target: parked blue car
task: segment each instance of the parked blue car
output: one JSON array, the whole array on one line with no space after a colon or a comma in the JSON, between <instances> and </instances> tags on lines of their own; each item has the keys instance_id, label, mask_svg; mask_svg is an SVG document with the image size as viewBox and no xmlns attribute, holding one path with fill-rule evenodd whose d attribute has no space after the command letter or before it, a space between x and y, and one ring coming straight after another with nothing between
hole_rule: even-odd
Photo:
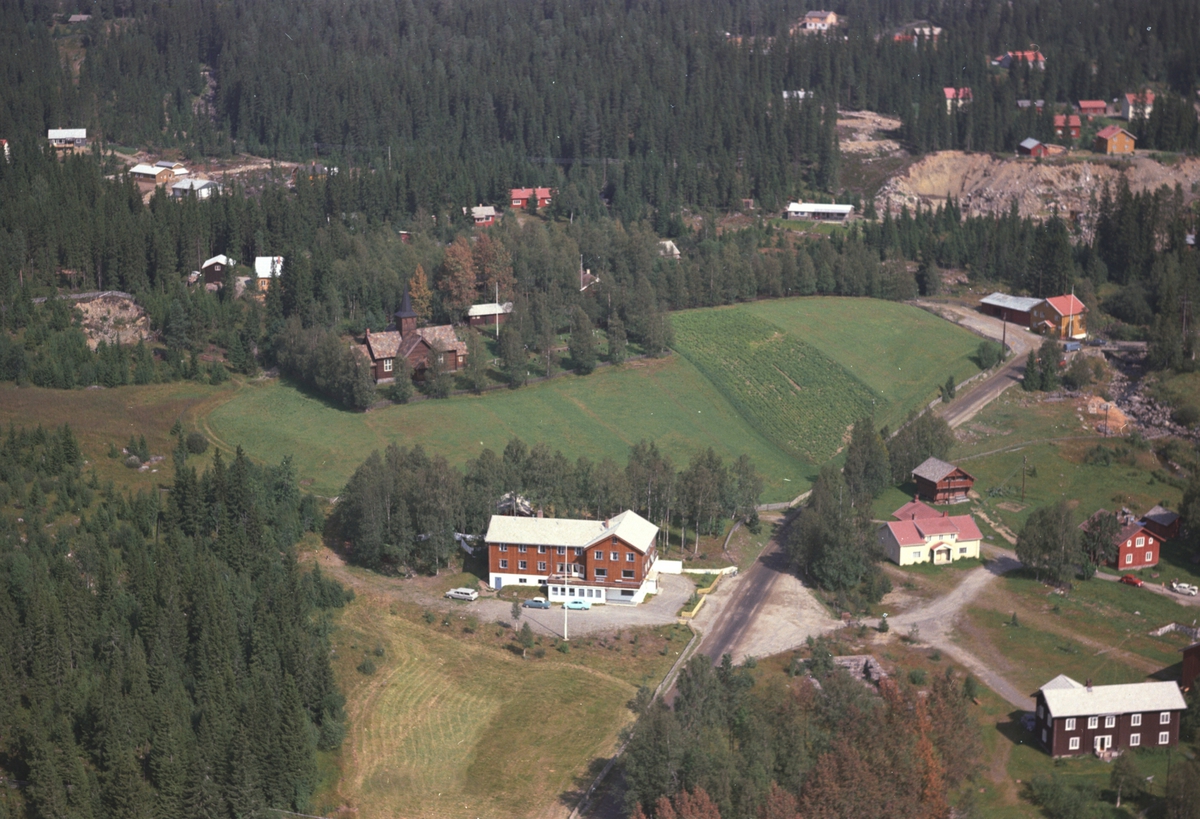
<instances>
[{"instance_id":1,"label":"parked blue car","mask_svg":"<svg viewBox=\"0 0 1200 819\"><path fill-rule=\"evenodd\" d=\"M590 610L591 604L589 601L581 599L572 599L565 604L565 608L569 610Z\"/></svg>"},{"instance_id":2,"label":"parked blue car","mask_svg":"<svg viewBox=\"0 0 1200 819\"><path fill-rule=\"evenodd\" d=\"M524 608L549 609L551 606L549 602L543 597L535 597L531 599L523 601L522 606Z\"/></svg>"}]
</instances>

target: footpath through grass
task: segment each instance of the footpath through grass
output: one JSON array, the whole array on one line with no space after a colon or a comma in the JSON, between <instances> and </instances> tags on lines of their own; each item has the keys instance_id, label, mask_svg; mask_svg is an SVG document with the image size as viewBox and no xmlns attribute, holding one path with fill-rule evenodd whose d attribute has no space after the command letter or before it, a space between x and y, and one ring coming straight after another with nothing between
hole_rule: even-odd
<instances>
[{"instance_id":1,"label":"footpath through grass","mask_svg":"<svg viewBox=\"0 0 1200 819\"><path fill-rule=\"evenodd\" d=\"M732 404L685 359L673 355L667 359L632 362L621 368L606 368L583 378L570 375L518 389L392 406L363 414L346 412L280 382L246 385L228 402L212 411L203 421L203 429L226 447L242 444L259 459L272 463L291 453L300 476L315 493L336 496L351 473L373 451L394 442L405 447L420 444L429 452L443 455L459 466L489 447L499 454L514 435L531 445L541 441L573 460L583 455L595 461L608 456L623 467L631 446L644 439L653 441L682 468L697 450L710 446L728 462L745 453L751 457L766 482L762 502L787 501L809 488L815 468L781 451L747 424Z\"/></svg>"}]
</instances>

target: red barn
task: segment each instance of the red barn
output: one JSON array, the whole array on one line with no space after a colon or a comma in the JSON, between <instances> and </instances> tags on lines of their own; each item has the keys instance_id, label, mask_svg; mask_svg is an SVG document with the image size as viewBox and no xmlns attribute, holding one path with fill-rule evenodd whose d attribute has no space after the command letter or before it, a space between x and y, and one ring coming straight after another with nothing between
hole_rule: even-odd
<instances>
[{"instance_id":1,"label":"red barn","mask_svg":"<svg viewBox=\"0 0 1200 819\"><path fill-rule=\"evenodd\" d=\"M1031 312L1043 299L1012 296L1007 294L996 292L982 299L980 303L980 312L1028 328L1032 325Z\"/></svg>"},{"instance_id":2,"label":"red barn","mask_svg":"<svg viewBox=\"0 0 1200 819\"><path fill-rule=\"evenodd\" d=\"M1047 147L1039 141L1031 137L1024 140L1018 145L1018 154L1036 157L1043 157L1047 155Z\"/></svg>"},{"instance_id":3,"label":"red barn","mask_svg":"<svg viewBox=\"0 0 1200 819\"><path fill-rule=\"evenodd\" d=\"M1156 535L1162 540L1171 540L1179 537L1180 523L1180 516L1176 513L1157 504L1143 516L1142 522L1148 530Z\"/></svg>"},{"instance_id":4,"label":"red barn","mask_svg":"<svg viewBox=\"0 0 1200 819\"><path fill-rule=\"evenodd\" d=\"M974 478L959 467L936 458L930 457L911 473L917 488L918 497L933 503L957 503L967 500L967 496L973 485Z\"/></svg>"},{"instance_id":5,"label":"red barn","mask_svg":"<svg viewBox=\"0 0 1200 819\"><path fill-rule=\"evenodd\" d=\"M1088 117L1089 122L1097 116L1105 116L1107 111L1107 105L1105 101L1101 100L1080 100L1078 106L1081 114Z\"/></svg>"}]
</instances>

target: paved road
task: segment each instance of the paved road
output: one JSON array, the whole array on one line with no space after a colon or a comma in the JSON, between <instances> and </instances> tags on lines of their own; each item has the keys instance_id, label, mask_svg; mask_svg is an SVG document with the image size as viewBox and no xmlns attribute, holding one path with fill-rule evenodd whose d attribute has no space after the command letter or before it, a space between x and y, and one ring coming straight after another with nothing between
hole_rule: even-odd
<instances>
[{"instance_id":1,"label":"paved road","mask_svg":"<svg viewBox=\"0 0 1200 819\"><path fill-rule=\"evenodd\" d=\"M1020 382L1028 352L1040 346L1042 338L1011 323L1005 324L998 319L981 314L964 306L943 303L918 301L918 305L986 337L999 341L1005 339L1013 351L1008 363L993 374L974 385L941 412L942 416L953 429L967 422L1008 388Z\"/></svg>"}]
</instances>

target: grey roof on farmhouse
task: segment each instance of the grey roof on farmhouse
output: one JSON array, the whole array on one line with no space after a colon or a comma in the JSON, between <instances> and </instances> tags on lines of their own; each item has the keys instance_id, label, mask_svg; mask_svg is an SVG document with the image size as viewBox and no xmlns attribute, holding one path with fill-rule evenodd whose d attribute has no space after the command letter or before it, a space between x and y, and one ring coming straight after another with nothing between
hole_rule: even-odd
<instances>
[{"instance_id":1,"label":"grey roof on farmhouse","mask_svg":"<svg viewBox=\"0 0 1200 819\"><path fill-rule=\"evenodd\" d=\"M955 470L956 466L933 457L930 457L925 461L913 470L912 474L917 477L920 477L935 483L939 481Z\"/></svg>"},{"instance_id":2,"label":"grey roof on farmhouse","mask_svg":"<svg viewBox=\"0 0 1200 819\"><path fill-rule=\"evenodd\" d=\"M628 510L606 521L547 518L535 518L494 515L491 519L485 541L489 543L577 547L586 547L615 535L643 553L647 553L660 529L631 510Z\"/></svg>"},{"instance_id":3,"label":"grey roof on farmhouse","mask_svg":"<svg viewBox=\"0 0 1200 819\"><path fill-rule=\"evenodd\" d=\"M1042 144L1039 140L1029 137L1024 140L1020 143L1020 147L1026 148L1027 150L1031 150L1037 146Z\"/></svg>"},{"instance_id":4,"label":"grey roof on farmhouse","mask_svg":"<svg viewBox=\"0 0 1200 819\"><path fill-rule=\"evenodd\" d=\"M1007 294L996 292L982 299L981 304L1023 312L1028 312L1044 299L1012 296Z\"/></svg>"},{"instance_id":5,"label":"grey roof on farmhouse","mask_svg":"<svg viewBox=\"0 0 1200 819\"><path fill-rule=\"evenodd\" d=\"M1143 516L1143 519L1152 521L1162 526L1170 526L1181 517L1176 513L1157 504Z\"/></svg>"},{"instance_id":6,"label":"grey roof on farmhouse","mask_svg":"<svg viewBox=\"0 0 1200 819\"><path fill-rule=\"evenodd\" d=\"M1050 714L1054 718L1180 710L1185 710L1187 706L1177 684L1173 681L1100 686L1094 686L1090 689L1061 675L1040 689ZM1049 687L1060 679L1074 684L1075 686Z\"/></svg>"}]
</instances>

